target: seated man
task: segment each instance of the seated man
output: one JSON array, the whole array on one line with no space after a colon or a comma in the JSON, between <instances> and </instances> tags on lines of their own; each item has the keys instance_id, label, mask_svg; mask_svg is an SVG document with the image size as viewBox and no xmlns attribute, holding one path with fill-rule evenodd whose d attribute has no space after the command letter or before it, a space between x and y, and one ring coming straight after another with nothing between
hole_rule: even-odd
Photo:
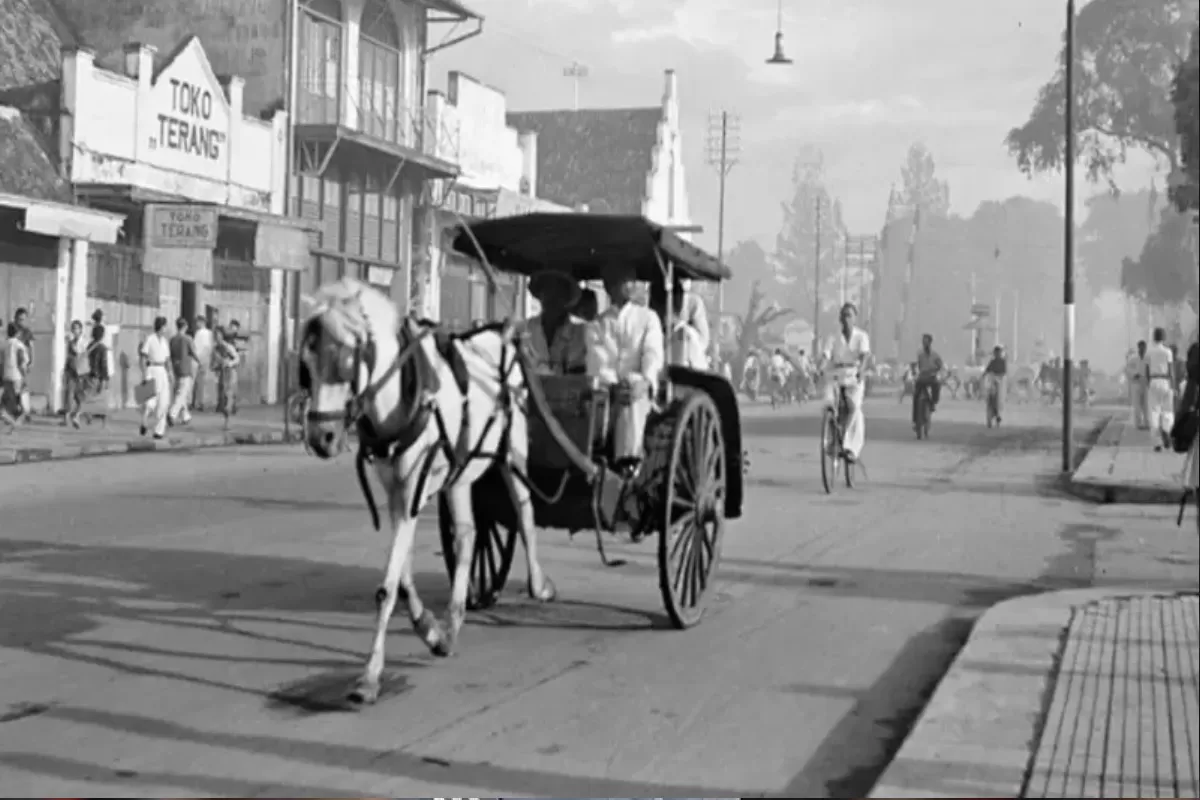
<instances>
[{"instance_id":1,"label":"seated man","mask_svg":"<svg viewBox=\"0 0 1200 800\"><path fill-rule=\"evenodd\" d=\"M571 318L571 310L580 298L580 289L571 277L561 272L548 270L539 273L530 280L529 291L541 303L541 313L528 320L527 352L537 373L563 375L584 374L587 363L587 347L584 324Z\"/></svg>"},{"instance_id":2,"label":"seated man","mask_svg":"<svg viewBox=\"0 0 1200 800\"><path fill-rule=\"evenodd\" d=\"M690 291L690 281L681 278L676 283L670 297L671 307L672 330L665 332L668 363L706 371L709 367L709 329L706 308L701 298ZM650 290L650 306L665 324L667 307L666 288L661 284L655 284Z\"/></svg>"},{"instance_id":3,"label":"seated man","mask_svg":"<svg viewBox=\"0 0 1200 800\"><path fill-rule=\"evenodd\" d=\"M621 265L610 268L605 278L605 287L611 303L588 328L587 374L596 377L603 384L613 386L615 416L613 426L614 460L628 465L641 458L645 424L653 405L659 380L665 362L663 326L659 315L648 307L632 301L637 276L633 268Z\"/></svg>"},{"instance_id":4,"label":"seated man","mask_svg":"<svg viewBox=\"0 0 1200 800\"><path fill-rule=\"evenodd\" d=\"M865 387L862 378L870 356L870 342L867 333L856 325L858 308L852 303L845 303L840 312L840 331L826 343L822 359L826 378L824 403L828 407L837 409L837 391L845 392L849 416L844 422L843 445L843 456L852 463L858 460L865 442L865 417L863 410Z\"/></svg>"},{"instance_id":5,"label":"seated man","mask_svg":"<svg viewBox=\"0 0 1200 800\"><path fill-rule=\"evenodd\" d=\"M922 348L918 351L916 364L917 368L913 395L912 412L912 419L915 428L917 421L917 401L920 396L922 388L928 386L931 393L931 403L930 412L935 411L940 399L941 383L939 377L944 367L944 363L941 357L937 352L932 350L933 336L925 333L922 337Z\"/></svg>"}]
</instances>

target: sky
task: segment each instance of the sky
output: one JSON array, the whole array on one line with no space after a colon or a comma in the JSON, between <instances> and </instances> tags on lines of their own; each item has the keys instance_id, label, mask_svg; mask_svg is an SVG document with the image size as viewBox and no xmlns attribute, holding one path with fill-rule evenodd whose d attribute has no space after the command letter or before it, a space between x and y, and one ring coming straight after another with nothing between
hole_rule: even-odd
<instances>
[{"instance_id":1,"label":"sky","mask_svg":"<svg viewBox=\"0 0 1200 800\"><path fill-rule=\"evenodd\" d=\"M793 162L823 154L829 188L841 201L852 233L877 233L883 222L889 192L911 143L922 140L935 156L940 176L950 183L952 211L969 216L981 201L1021 194L1063 205L1063 188L1060 174L1029 180L1018 171L1002 142L1008 130L1026 119L1038 89L1053 74L1066 10L1051 0L782 0L785 53L796 62L790 66L767 66L776 26L777 0L466 0L485 20L482 36L443 50L430 61L429 88L444 88L446 71L458 69L506 92L511 111L572 107L573 83L562 71L574 61L586 66L589 76L580 83L580 107L656 106L662 98L664 69L674 68L678 74L687 178L693 221L706 228L698 243L714 248L719 183L704 154L709 114L722 109L739 115L741 152L727 182L726 243L752 237L771 244L781 220L780 203L789 196ZM1149 160L1135 157L1116 174L1119 186L1131 190L1147 186L1155 172ZM1101 187L1079 186L1077 203Z\"/></svg>"}]
</instances>

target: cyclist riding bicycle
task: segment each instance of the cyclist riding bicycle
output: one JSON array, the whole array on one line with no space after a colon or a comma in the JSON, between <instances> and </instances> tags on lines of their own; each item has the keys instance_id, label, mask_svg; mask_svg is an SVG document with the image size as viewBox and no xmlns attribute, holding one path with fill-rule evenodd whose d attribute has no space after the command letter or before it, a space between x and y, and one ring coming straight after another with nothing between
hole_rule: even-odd
<instances>
[{"instance_id":1,"label":"cyclist riding bicycle","mask_svg":"<svg viewBox=\"0 0 1200 800\"><path fill-rule=\"evenodd\" d=\"M838 391L843 393L847 402L849 417L845 424L843 439L844 457L852 463L858 460L865 442L865 418L862 407L865 393L865 387L862 379L870 353L870 343L867 333L855 325L857 318L857 307L852 303L845 303L839 315L842 330L827 341L823 350L825 385L824 401L827 407L838 409Z\"/></svg>"},{"instance_id":2,"label":"cyclist riding bicycle","mask_svg":"<svg viewBox=\"0 0 1200 800\"><path fill-rule=\"evenodd\" d=\"M917 355L917 373L913 395L912 412L912 420L915 430L918 424L918 404L922 388L929 387L931 394L931 405L929 410L931 414L935 411L940 399L941 384L939 377L944 367L943 361L939 354L932 349L933 336L925 333L922 337L922 346Z\"/></svg>"}]
</instances>

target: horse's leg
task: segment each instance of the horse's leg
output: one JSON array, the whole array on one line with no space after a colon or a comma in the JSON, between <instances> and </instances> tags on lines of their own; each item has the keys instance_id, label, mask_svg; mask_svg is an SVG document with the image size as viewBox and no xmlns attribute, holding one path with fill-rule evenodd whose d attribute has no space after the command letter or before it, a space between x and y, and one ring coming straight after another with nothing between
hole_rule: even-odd
<instances>
[{"instance_id":1,"label":"horse's leg","mask_svg":"<svg viewBox=\"0 0 1200 800\"><path fill-rule=\"evenodd\" d=\"M476 525L473 517L471 485L460 483L445 492L454 526L456 566L452 581L452 591L447 611L446 630L446 655L452 650L465 618L471 571L475 549Z\"/></svg>"},{"instance_id":2,"label":"horse's leg","mask_svg":"<svg viewBox=\"0 0 1200 800\"><path fill-rule=\"evenodd\" d=\"M398 599L403 597L407 604L410 618L418 634L430 649L436 652L445 638L436 619L423 605L416 591L411 572L412 550L417 519L409 516L403 482L390 487L388 502L394 536L383 583L376 591L376 628L370 654L363 673L350 697L353 702L372 703L379 697L381 673L384 667L387 629Z\"/></svg>"},{"instance_id":3,"label":"horse's leg","mask_svg":"<svg viewBox=\"0 0 1200 800\"><path fill-rule=\"evenodd\" d=\"M514 506L519 530L526 553L529 579L528 592L531 597L543 602L553 601L558 595L553 581L543 571L538 555L538 540L535 524L530 490L514 473L514 469L525 470L524 458L514 460L500 467L500 472Z\"/></svg>"}]
</instances>

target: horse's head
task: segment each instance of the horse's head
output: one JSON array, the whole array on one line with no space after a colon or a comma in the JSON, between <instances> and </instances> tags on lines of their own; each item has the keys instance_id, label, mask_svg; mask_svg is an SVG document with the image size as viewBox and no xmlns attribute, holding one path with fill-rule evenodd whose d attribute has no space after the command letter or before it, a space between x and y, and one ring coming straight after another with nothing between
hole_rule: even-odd
<instances>
[{"instance_id":1,"label":"horse's head","mask_svg":"<svg viewBox=\"0 0 1200 800\"><path fill-rule=\"evenodd\" d=\"M299 386L309 394L309 406L305 419L305 438L307 446L319 457L325 459L335 456L344 448L349 430L363 415L373 417L382 379L380 375L397 358L399 315L391 300L370 285L345 277L340 281L322 286L305 302L309 305L308 315L301 329Z\"/></svg>"}]
</instances>

